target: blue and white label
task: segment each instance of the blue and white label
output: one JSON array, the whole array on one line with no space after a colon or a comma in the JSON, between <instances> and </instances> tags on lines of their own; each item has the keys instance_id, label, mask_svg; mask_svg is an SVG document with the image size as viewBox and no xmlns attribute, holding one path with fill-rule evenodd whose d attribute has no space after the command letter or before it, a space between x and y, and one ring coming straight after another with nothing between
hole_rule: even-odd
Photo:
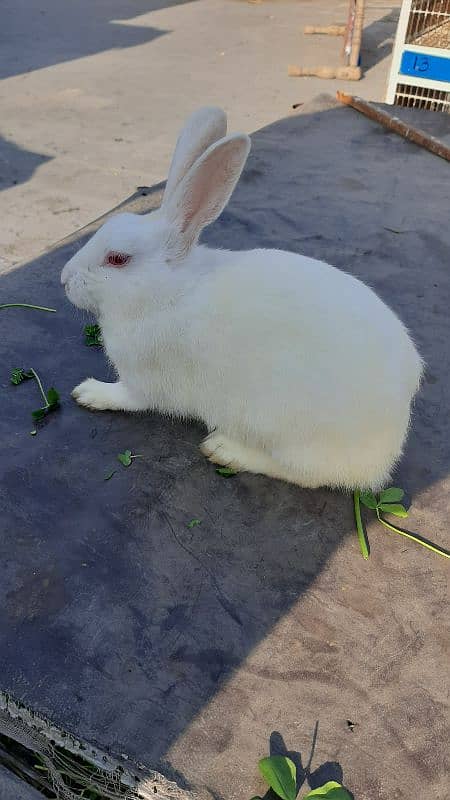
<instances>
[{"instance_id":1,"label":"blue and white label","mask_svg":"<svg viewBox=\"0 0 450 800\"><path fill-rule=\"evenodd\" d=\"M400 74L418 77L450 83L450 58L443 57L409 51L404 51L401 62L400 69Z\"/></svg>"}]
</instances>

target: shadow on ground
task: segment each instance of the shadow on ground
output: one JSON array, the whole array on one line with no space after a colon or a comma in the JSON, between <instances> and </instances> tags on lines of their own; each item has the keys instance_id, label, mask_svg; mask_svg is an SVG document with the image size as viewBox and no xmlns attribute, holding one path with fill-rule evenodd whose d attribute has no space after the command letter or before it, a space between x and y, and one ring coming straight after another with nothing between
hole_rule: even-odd
<instances>
[{"instance_id":1,"label":"shadow on ground","mask_svg":"<svg viewBox=\"0 0 450 800\"><path fill-rule=\"evenodd\" d=\"M11 188L11 186L27 182L32 176L38 167L50 160L51 157L23 149L14 143L0 136L0 191Z\"/></svg>"},{"instance_id":2,"label":"shadow on ground","mask_svg":"<svg viewBox=\"0 0 450 800\"><path fill-rule=\"evenodd\" d=\"M320 718L321 736L315 763L341 762L354 795L406 798L402 787L425 779L430 800L444 796L446 716L441 697L444 662L445 566L439 558L371 529L373 552L368 564L359 557L349 497L325 490L309 491L247 474L225 481L198 453L202 427L153 415L95 414L78 408L68 397L73 386L87 375L113 378L100 351L83 346L82 320L65 301L58 281L62 264L83 241L82 234L0 279L1 302L34 302L59 308L55 316L23 311L0 311L1 341L0 493L2 507L0 657L1 688L79 736L116 754L125 753L217 797L238 798L258 791L256 767L274 725L293 743ZM411 525L445 545L450 451L448 404L449 376L448 181L444 163L346 109L333 109L283 120L254 134L251 159L230 205L206 237L209 244L232 247L279 246L327 260L365 279L405 319L428 365L426 382L416 404L412 433L396 481L415 495ZM47 386L54 383L63 398L62 408L31 437L30 410L36 406L35 385L9 386L9 371L17 366L37 368ZM159 204L159 189L141 193L131 207L144 213ZM436 135L448 133L449 119L417 114ZM126 471L115 458L127 448L145 455ZM343 380L358 381L357 366L343 367ZM201 520L199 527L187 527L193 517ZM398 109L406 119L418 113ZM349 732L347 718L358 724Z\"/></svg>"},{"instance_id":3,"label":"shadow on ground","mask_svg":"<svg viewBox=\"0 0 450 800\"><path fill-rule=\"evenodd\" d=\"M123 22L153 11L173 5L180 5L194 0L111 0L79 0L75 3L44 0L36 4L31 4L25 0L9 0L2 7L2 28L0 36L2 51L0 78L5 78L116 48L126 48L146 43L168 32L154 27L142 27Z\"/></svg>"},{"instance_id":4,"label":"shadow on ground","mask_svg":"<svg viewBox=\"0 0 450 800\"><path fill-rule=\"evenodd\" d=\"M361 54L362 67L365 72L392 54L393 45L395 37L399 16L399 9L392 9L388 14L364 27L363 36L363 44Z\"/></svg>"}]
</instances>

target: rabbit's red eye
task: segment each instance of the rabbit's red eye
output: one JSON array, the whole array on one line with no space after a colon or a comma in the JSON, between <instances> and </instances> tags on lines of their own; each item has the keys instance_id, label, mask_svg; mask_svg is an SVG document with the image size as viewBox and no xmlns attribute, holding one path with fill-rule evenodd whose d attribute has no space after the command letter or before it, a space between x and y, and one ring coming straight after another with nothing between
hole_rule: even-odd
<instances>
[{"instance_id":1,"label":"rabbit's red eye","mask_svg":"<svg viewBox=\"0 0 450 800\"><path fill-rule=\"evenodd\" d=\"M114 267L118 268L122 267L130 261L131 257L129 254L121 252L115 251L110 251L106 256L104 263Z\"/></svg>"}]
</instances>

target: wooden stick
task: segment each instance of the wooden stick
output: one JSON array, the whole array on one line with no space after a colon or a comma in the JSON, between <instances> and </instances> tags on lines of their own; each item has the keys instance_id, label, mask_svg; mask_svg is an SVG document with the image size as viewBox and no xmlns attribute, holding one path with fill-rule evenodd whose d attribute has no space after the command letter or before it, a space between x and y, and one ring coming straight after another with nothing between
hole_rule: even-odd
<instances>
[{"instance_id":1,"label":"wooden stick","mask_svg":"<svg viewBox=\"0 0 450 800\"><path fill-rule=\"evenodd\" d=\"M359 65L363 26L364 16L364 0L356 0L355 16L353 34L351 45L350 61L349 62L350 66L356 67Z\"/></svg>"},{"instance_id":2,"label":"wooden stick","mask_svg":"<svg viewBox=\"0 0 450 800\"><path fill-rule=\"evenodd\" d=\"M358 67L335 67L337 68L323 66L315 68L308 68L292 65L288 67L288 75L291 77L304 77L313 76L325 79L333 79L337 78L343 80L359 80L361 77L361 69Z\"/></svg>"},{"instance_id":3,"label":"wooden stick","mask_svg":"<svg viewBox=\"0 0 450 800\"><path fill-rule=\"evenodd\" d=\"M341 25L330 25L328 26L305 26L304 30L304 34L309 35L318 34L334 36L344 36L346 31L346 27Z\"/></svg>"},{"instance_id":4,"label":"wooden stick","mask_svg":"<svg viewBox=\"0 0 450 800\"><path fill-rule=\"evenodd\" d=\"M355 20L356 10L356 0L349 0L348 17L344 39L342 54L343 63L348 66L350 65L350 58L352 47Z\"/></svg>"},{"instance_id":5,"label":"wooden stick","mask_svg":"<svg viewBox=\"0 0 450 800\"><path fill-rule=\"evenodd\" d=\"M366 116L406 139L426 149L436 155L450 162L450 147L445 144L441 141L419 129L405 123L386 112L374 106L370 103L356 96L349 95L338 90L337 95L338 101L344 104L352 107Z\"/></svg>"}]
</instances>

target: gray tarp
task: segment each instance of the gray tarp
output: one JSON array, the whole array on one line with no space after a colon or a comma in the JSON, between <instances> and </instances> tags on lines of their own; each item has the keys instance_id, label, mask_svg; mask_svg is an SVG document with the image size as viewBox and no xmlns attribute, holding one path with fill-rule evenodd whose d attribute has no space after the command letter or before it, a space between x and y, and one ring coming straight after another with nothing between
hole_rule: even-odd
<instances>
[{"instance_id":1,"label":"gray tarp","mask_svg":"<svg viewBox=\"0 0 450 800\"><path fill-rule=\"evenodd\" d=\"M58 307L57 315L15 309L0 311L2 412L0 417L1 535L0 687L66 729L114 754L125 753L212 797L244 800L264 788L257 775L257 760L282 741L307 760L315 720L321 722L313 768L333 761L311 780L341 775L358 800L402 800L421 793L429 800L443 800L447 793L448 713L444 690L448 661L446 586L448 562L372 524L369 528L373 556L366 564L358 552L350 497L325 490L309 491L247 474L226 481L198 453L202 427L149 415L90 413L69 399L72 387L86 376L111 377L102 352L83 345L83 320L65 300L58 280L61 267L83 240L82 233L0 279L0 302L26 301ZM254 133L252 156L230 206L205 236L209 244L232 248L283 247L326 260L368 281L408 324L429 367L416 406L412 433L396 481L414 496L409 527L448 545L450 440L449 405L450 278L449 165L345 108L313 109ZM39 404L36 385L10 386L9 372L15 366L38 369L46 386L54 384L62 395L62 407L31 436L30 411ZM440 137L450 136L449 117L402 111L401 117L414 119ZM126 471L115 459L126 448L145 455ZM143 213L158 203L159 190L140 195L134 205ZM358 382L357 363L342 379ZM188 529L190 519L201 518L202 525ZM115 467L118 472L107 482L103 477Z\"/></svg>"}]
</instances>

